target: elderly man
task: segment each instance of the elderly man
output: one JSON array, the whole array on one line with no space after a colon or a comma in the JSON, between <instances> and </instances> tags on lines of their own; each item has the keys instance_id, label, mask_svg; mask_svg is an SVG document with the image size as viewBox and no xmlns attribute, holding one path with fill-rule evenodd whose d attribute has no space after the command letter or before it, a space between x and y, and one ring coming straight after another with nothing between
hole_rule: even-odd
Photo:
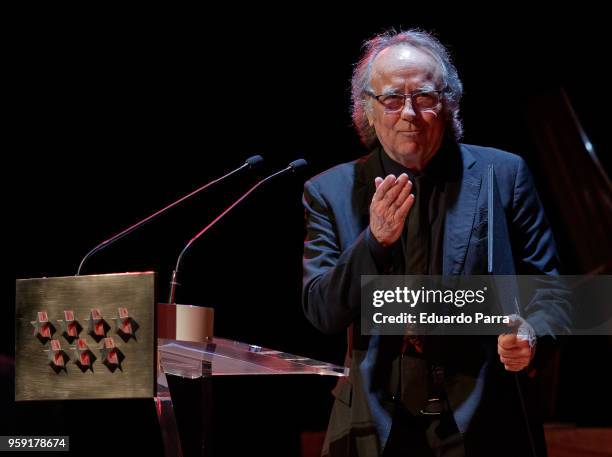
<instances>
[{"instance_id":1,"label":"elderly man","mask_svg":"<svg viewBox=\"0 0 612 457\"><path fill-rule=\"evenodd\" d=\"M489 164L495 165L500 197L509 224L506 238L495 241L511 249L515 272L522 274L556 274L558 265L553 239L526 165L520 157L500 150L458 143L463 130L458 111L463 86L445 48L429 33L413 30L383 34L368 41L352 76L353 122L370 155L335 167L307 181L304 192L307 226L304 254L303 304L306 316L321 332L330 333L348 330L347 365L351 367L349 379L342 379L334 390L335 401L323 451L324 455L488 456L511 455L515 457L545 455L542 427L531 402L537 378L533 377L534 340L518 338L512 331L492 341L485 337L388 337L362 335L359 327L361 274L431 274L436 275L487 274L487 210L486 171ZM522 390L518 389L514 373L519 373Z\"/></svg>"}]
</instances>

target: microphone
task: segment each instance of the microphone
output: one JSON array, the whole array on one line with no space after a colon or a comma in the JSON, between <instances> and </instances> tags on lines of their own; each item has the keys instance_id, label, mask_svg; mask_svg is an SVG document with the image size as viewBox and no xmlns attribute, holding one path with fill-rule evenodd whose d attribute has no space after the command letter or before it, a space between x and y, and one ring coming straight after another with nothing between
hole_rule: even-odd
<instances>
[{"instance_id":1,"label":"microphone","mask_svg":"<svg viewBox=\"0 0 612 457\"><path fill-rule=\"evenodd\" d=\"M180 284L176 280L182 259L185 254L197 239L198 239L224 217L228 213L253 192L263 184L272 179L288 172L294 172L308 165L304 159L297 159L289 164L286 168L276 172L259 181L243 194L197 234L188 242L180 253L177 259L176 265L173 271L170 283L170 292L168 302L170 304L174 304L176 290L176 286Z\"/></svg>"},{"instance_id":2,"label":"microphone","mask_svg":"<svg viewBox=\"0 0 612 457\"><path fill-rule=\"evenodd\" d=\"M175 201L151 215L143 219L122 231L103 241L97 245L84 256L79 265L76 276L79 276L86 260L94 254L124 237L162 214L182 202L217 183L222 181L246 168L251 169L257 167L263 162L263 158L259 154L248 158L240 167L218 178L213 180Z\"/></svg>"},{"instance_id":3,"label":"microphone","mask_svg":"<svg viewBox=\"0 0 612 457\"><path fill-rule=\"evenodd\" d=\"M255 155L247 158L244 165L243 163L243 167L247 164L251 169L256 167L260 165L263 161L263 157L260 155Z\"/></svg>"},{"instance_id":4,"label":"microphone","mask_svg":"<svg viewBox=\"0 0 612 457\"><path fill-rule=\"evenodd\" d=\"M302 159L297 159L289 164L287 168L291 168L294 172L306 166L307 166L307 164L306 160Z\"/></svg>"}]
</instances>

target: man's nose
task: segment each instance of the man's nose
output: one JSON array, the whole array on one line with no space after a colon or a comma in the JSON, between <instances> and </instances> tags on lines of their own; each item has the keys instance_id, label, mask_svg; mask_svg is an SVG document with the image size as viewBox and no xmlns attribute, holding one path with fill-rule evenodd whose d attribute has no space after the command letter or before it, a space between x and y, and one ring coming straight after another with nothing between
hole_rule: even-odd
<instances>
[{"instance_id":1,"label":"man's nose","mask_svg":"<svg viewBox=\"0 0 612 457\"><path fill-rule=\"evenodd\" d=\"M414 109L413 110L412 102L410 98L406 98L405 101L404 105L402 109L401 114L402 119L410 120L415 118L416 117L416 113Z\"/></svg>"}]
</instances>

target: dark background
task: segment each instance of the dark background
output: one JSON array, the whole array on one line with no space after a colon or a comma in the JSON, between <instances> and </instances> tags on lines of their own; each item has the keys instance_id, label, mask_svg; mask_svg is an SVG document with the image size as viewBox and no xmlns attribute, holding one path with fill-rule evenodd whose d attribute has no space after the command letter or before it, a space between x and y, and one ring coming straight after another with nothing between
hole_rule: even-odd
<instances>
[{"instance_id":1,"label":"dark background","mask_svg":"<svg viewBox=\"0 0 612 457\"><path fill-rule=\"evenodd\" d=\"M9 206L5 244L13 272L5 275L6 294L0 352L13 356L14 278L73 275L82 256L95 244L213 178L231 170L252 154L263 154L266 166L256 174L245 174L199 196L90 259L84 269L84 274L152 270L158 271L158 294L165 301L171 269L184 243L259 177L303 156L311 165L303 175L278 179L258 191L195 245L185 258L177 302L215 307L216 335L339 363L344 354L344 335L323 336L306 321L300 306L301 253L304 234L301 198L303 180L334 165L366 154L351 126L349 110L349 80L363 40L389 27L420 27L434 32L451 50L464 84L464 142L493 146L523 155L532 167L539 188L558 164L550 163L548 172L532 160L536 146L526 120L531 100L564 88L605 167L610 171L608 37L597 10L496 12L492 5L472 14L396 13L385 19L366 19L376 16L366 11L353 17L304 10L242 11L240 15L207 11L70 12L49 14L39 11L19 16L9 40L10 107L9 134L13 139L5 150L5 200ZM600 339L594 344L572 345L564 362L553 420L590 425L610 425L610 413L576 395L576 388L592 387L591 370L600 369L581 362L584 351L594 351L593 361L611 353L609 339ZM307 381L303 386L315 400L306 411L293 411L303 429L325 429L330 404L329 381L312 387ZM9 433L29 433L35 410L11 404L11 389L3 389L8 412L4 426ZM572 249L555 212L555 204L542 195L568 270L572 271ZM49 406L47 422L66 423L61 407ZM601 380L601 401L611 402Z\"/></svg>"}]
</instances>

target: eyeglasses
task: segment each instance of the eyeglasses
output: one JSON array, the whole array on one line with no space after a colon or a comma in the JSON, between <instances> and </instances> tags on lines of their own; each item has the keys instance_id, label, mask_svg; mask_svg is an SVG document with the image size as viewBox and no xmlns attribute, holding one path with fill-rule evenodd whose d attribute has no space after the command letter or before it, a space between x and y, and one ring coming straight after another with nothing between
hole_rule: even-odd
<instances>
[{"instance_id":1,"label":"eyeglasses","mask_svg":"<svg viewBox=\"0 0 612 457\"><path fill-rule=\"evenodd\" d=\"M407 98L410 98L412 108L416 111L431 110L436 108L439 106L441 99L441 95L445 90L419 90L406 94L390 94L376 95L372 92L366 91L367 94L374 98L383 105L385 112L390 113L396 113L403 110Z\"/></svg>"}]
</instances>

